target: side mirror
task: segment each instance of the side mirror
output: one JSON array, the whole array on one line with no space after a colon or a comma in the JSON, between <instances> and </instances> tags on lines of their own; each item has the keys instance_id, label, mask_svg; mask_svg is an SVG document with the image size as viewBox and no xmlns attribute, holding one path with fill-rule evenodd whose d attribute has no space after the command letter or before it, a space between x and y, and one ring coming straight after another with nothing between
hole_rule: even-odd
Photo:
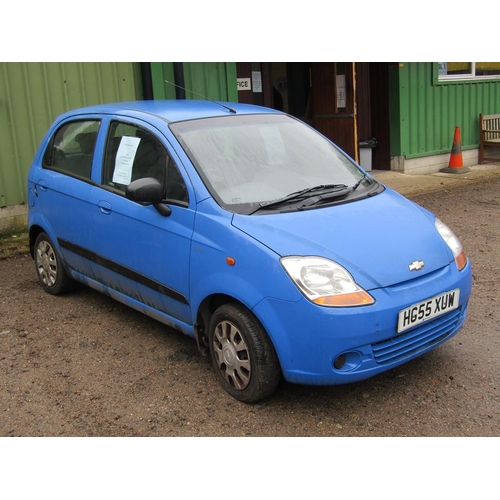
<instances>
[{"instance_id":1,"label":"side mirror","mask_svg":"<svg viewBox=\"0 0 500 500\"><path fill-rule=\"evenodd\" d=\"M168 216L172 213L170 207L162 203L163 197L163 186L157 179L148 177L135 180L127 186L125 194L128 199L139 203L152 204L159 213L164 216Z\"/></svg>"}]
</instances>

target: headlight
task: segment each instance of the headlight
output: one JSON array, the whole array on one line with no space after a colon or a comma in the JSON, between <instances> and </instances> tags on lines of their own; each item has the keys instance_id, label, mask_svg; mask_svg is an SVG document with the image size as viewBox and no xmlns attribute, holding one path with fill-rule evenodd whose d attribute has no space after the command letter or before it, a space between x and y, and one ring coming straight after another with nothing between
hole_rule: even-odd
<instances>
[{"instance_id":1,"label":"headlight","mask_svg":"<svg viewBox=\"0 0 500 500\"><path fill-rule=\"evenodd\" d=\"M436 218L435 222L435 226L438 231L446 243L452 251L457 266L460 271L465 267L467 260L466 256L463 250L461 243L457 237L449 227L440 220L441 219Z\"/></svg>"},{"instance_id":2,"label":"headlight","mask_svg":"<svg viewBox=\"0 0 500 500\"><path fill-rule=\"evenodd\" d=\"M325 306L338 307L343 307L369 305L375 302L369 294L356 284L352 277L345 268L330 260L319 257L285 257L281 259L281 263L289 276L303 294L314 303Z\"/></svg>"}]
</instances>

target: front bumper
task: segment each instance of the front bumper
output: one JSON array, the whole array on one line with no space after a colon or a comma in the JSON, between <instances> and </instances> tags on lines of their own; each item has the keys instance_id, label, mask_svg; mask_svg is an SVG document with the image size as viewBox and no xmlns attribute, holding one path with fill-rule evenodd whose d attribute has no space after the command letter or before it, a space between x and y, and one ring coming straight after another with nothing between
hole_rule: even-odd
<instances>
[{"instance_id":1,"label":"front bumper","mask_svg":"<svg viewBox=\"0 0 500 500\"><path fill-rule=\"evenodd\" d=\"M376 302L370 306L351 308L331 308L318 306L305 299L293 303L270 298L259 303L254 310L272 339L282 366L284 378L289 382L314 385L337 385L362 380L400 365L438 346L456 334L465 321L472 284L471 266L468 262L466 266L460 273L454 264L418 279L395 286L370 291ZM399 311L426 299L455 288L460 288L460 301L457 309L426 321L400 334L396 333Z\"/></svg>"}]
</instances>

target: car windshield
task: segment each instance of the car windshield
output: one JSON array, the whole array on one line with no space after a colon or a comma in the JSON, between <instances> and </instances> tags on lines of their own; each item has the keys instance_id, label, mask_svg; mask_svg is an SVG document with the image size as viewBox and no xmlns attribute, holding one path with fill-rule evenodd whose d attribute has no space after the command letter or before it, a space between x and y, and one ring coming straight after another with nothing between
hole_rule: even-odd
<instances>
[{"instance_id":1,"label":"car windshield","mask_svg":"<svg viewBox=\"0 0 500 500\"><path fill-rule=\"evenodd\" d=\"M287 115L277 114L257 114L201 119L171 124L171 129L192 161L210 192L219 203L229 210L240 213L254 213L262 207L279 207L281 202L288 204L323 194L332 198L349 194L362 181L364 173L360 168L321 135L303 123Z\"/></svg>"}]
</instances>

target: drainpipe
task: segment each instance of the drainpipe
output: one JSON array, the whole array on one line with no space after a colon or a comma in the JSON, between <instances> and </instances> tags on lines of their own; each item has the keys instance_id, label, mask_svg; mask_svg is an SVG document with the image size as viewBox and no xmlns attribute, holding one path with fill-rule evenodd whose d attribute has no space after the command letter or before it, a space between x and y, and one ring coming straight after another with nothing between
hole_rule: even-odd
<instances>
[{"instance_id":1,"label":"drainpipe","mask_svg":"<svg viewBox=\"0 0 500 500\"><path fill-rule=\"evenodd\" d=\"M143 100L153 100L154 98L152 79L151 68L151 64L148 62L140 62L141 73L141 77L143 90Z\"/></svg>"},{"instance_id":2,"label":"drainpipe","mask_svg":"<svg viewBox=\"0 0 500 500\"><path fill-rule=\"evenodd\" d=\"M181 100L186 99L185 86L184 76L183 63L181 62L173 62L174 78L174 82L176 85L176 98Z\"/></svg>"}]
</instances>

